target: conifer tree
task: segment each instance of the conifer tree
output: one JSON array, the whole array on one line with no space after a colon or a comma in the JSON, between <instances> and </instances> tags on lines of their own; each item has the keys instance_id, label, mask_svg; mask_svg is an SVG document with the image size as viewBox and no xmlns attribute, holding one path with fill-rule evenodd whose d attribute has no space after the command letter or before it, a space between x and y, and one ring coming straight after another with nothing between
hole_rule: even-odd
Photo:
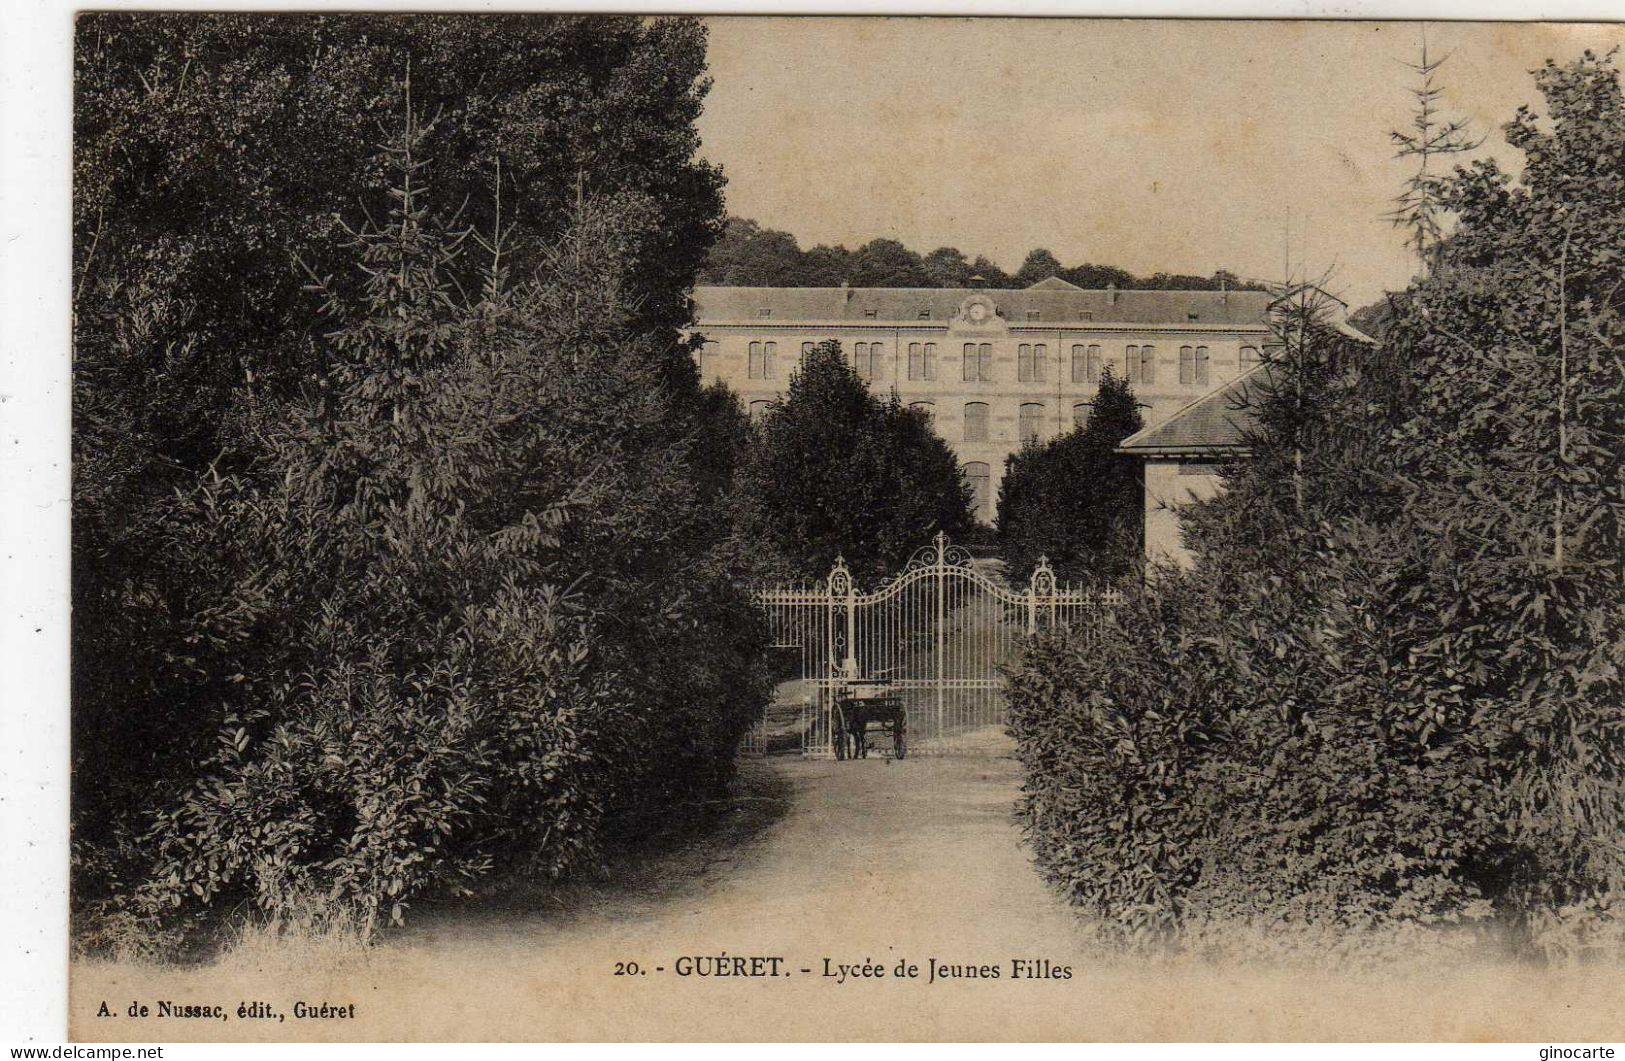
<instances>
[{"instance_id":1,"label":"conifer tree","mask_svg":"<svg viewBox=\"0 0 1625 1061\"><path fill-rule=\"evenodd\" d=\"M970 492L951 449L931 430L926 413L874 397L833 340L814 347L791 378L786 396L757 427L757 438L739 472L743 529L747 539L779 554L792 574L807 578L823 577L839 555L861 577L874 579L893 570L940 530L956 538L971 527Z\"/></svg>"},{"instance_id":2,"label":"conifer tree","mask_svg":"<svg viewBox=\"0 0 1625 1061\"><path fill-rule=\"evenodd\" d=\"M1465 121L1457 119L1446 120L1439 115L1439 102L1443 92L1435 76L1450 56L1430 58L1424 27L1419 62L1406 64L1419 78L1419 84L1410 91L1416 102L1410 130L1393 130L1390 134L1392 142L1397 145L1396 158L1416 160L1416 168L1395 200L1396 206L1387 216L1395 226L1407 230L1406 245L1414 249L1424 274L1430 267L1432 251L1442 237L1439 218L1443 211L1441 175L1435 171L1436 158L1474 151L1483 141L1470 136Z\"/></svg>"},{"instance_id":3,"label":"conifer tree","mask_svg":"<svg viewBox=\"0 0 1625 1061\"><path fill-rule=\"evenodd\" d=\"M1031 441L1008 459L999 494L998 539L1009 577L1018 582L1027 578L1040 556L1047 557L1056 573L1065 580L1104 581L1119 579L1136 567L1140 550L1141 476L1138 460L1115 453L1116 445L1143 426L1131 385L1108 370L1103 375L1088 423L1046 443Z\"/></svg>"}]
</instances>

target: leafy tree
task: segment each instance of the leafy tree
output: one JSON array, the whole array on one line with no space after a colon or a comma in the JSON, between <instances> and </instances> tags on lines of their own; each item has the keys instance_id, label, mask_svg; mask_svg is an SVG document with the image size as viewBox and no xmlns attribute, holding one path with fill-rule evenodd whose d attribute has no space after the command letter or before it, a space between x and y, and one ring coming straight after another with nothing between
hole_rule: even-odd
<instances>
[{"instance_id":1,"label":"leafy tree","mask_svg":"<svg viewBox=\"0 0 1625 1061\"><path fill-rule=\"evenodd\" d=\"M972 286L971 278L977 274L972 265L958 248L942 247L925 254L920 263L930 281L926 286L945 288L966 288Z\"/></svg>"},{"instance_id":2,"label":"leafy tree","mask_svg":"<svg viewBox=\"0 0 1625 1061\"><path fill-rule=\"evenodd\" d=\"M695 795L710 797L731 769L735 742L761 708L759 619L732 577L734 557L708 533L714 520L690 457L692 440L672 430L673 395L656 362L665 338L640 328L624 293L627 237L643 220L621 200L584 198L526 281L510 284L499 232L479 242L492 254L477 296L464 296L454 282L469 239L433 209L422 154L428 136L410 121L386 156L398 171L385 221L353 232L360 287L319 283L333 329L317 340L328 372L263 430L262 458L241 474L214 476L181 497L161 528L166 553L186 574L187 595L167 602L180 619L170 668L150 677L180 701L165 708L187 755L137 805L151 820L114 895L140 916L165 920L241 901L272 917L314 906L352 913L365 936L424 894L468 887L499 866L552 879L588 862L613 824Z\"/></svg>"},{"instance_id":3,"label":"leafy tree","mask_svg":"<svg viewBox=\"0 0 1625 1061\"><path fill-rule=\"evenodd\" d=\"M862 246L852 255L849 282L857 287L929 287L929 276L921 264L919 256L894 239L876 239Z\"/></svg>"},{"instance_id":4,"label":"leafy tree","mask_svg":"<svg viewBox=\"0 0 1625 1061\"><path fill-rule=\"evenodd\" d=\"M1008 274L985 256L978 255L972 263L971 270L971 276L979 276L983 278L982 286L992 288L1006 288L1015 286L1014 278Z\"/></svg>"},{"instance_id":5,"label":"leafy tree","mask_svg":"<svg viewBox=\"0 0 1625 1061\"><path fill-rule=\"evenodd\" d=\"M1143 426L1132 389L1108 370L1102 379L1089 422L1049 442L1030 441L1008 458L998 497L998 542L1011 579L1025 581L1041 556L1047 557L1058 576L1067 581L1115 581L1136 569L1140 548L1138 530L1142 514L1141 475L1137 460L1114 453L1116 445Z\"/></svg>"},{"instance_id":6,"label":"leafy tree","mask_svg":"<svg viewBox=\"0 0 1625 1061\"><path fill-rule=\"evenodd\" d=\"M804 286L803 254L794 236L787 232L762 228L755 220L729 217L720 240L712 248L698 277L700 283L736 286Z\"/></svg>"},{"instance_id":7,"label":"leafy tree","mask_svg":"<svg viewBox=\"0 0 1625 1061\"><path fill-rule=\"evenodd\" d=\"M806 252L802 262L802 282L796 286L838 287L842 283L848 282L853 270L852 253L843 246L818 245Z\"/></svg>"},{"instance_id":8,"label":"leafy tree","mask_svg":"<svg viewBox=\"0 0 1625 1061\"><path fill-rule=\"evenodd\" d=\"M95 758L80 762L74 805L82 828L131 801L124 796L171 772L189 745L173 721L195 693L173 686L177 609L201 574L182 570L162 546L176 499L215 477L245 473L261 458L267 432L306 391L333 383L299 259L347 300L363 298L365 274L354 270L341 217L391 185L391 164L373 149L379 127L396 128L400 78L410 68L417 109L439 117L419 130L423 151L437 157L436 182L416 194L421 206L485 233L504 232L504 262L534 268L580 195L615 202L635 326L662 339L649 356L673 391L673 423L693 417L694 370L674 331L688 319L688 282L721 222L720 173L698 158L694 124L704 97L704 29L691 21L605 18L89 14L77 21L75 48L74 346L74 660L76 748L106 747L120 766ZM445 283L472 291L482 282L458 261L447 265Z\"/></svg>"},{"instance_id":9,"label":"leafy tree","mask_svg":"<svg viewBox=\"0 0 1625 1061\"><path fill-rule=\"evenodd\" d=\"M788 232L763 228L750 219L730 219L723 236L700 271L700 283L740 286L835 287L844 282L856 286L961 288L975 286L973 279L980 276L980 286L999 288L1022 287L1055 275L1084 288L1172 288L1202 290L1263 288L1222 270L1210 278L1159 273L1146 280L1126 271L1108 266L1082 265L1066 269L1047 249L1031 251L1018 274L1013 277L983 255L970 262L958 248L940 247L922 257L893 239L875 239L853 251L845 247L820 245L804 251Z\"/></svg>"},{"instance_id":10,"label":"leafy tree","mask_svg":"<svg viewBox=\"0 0 1625 1061\"><path fill-rule=\"evenodd\" d=\"M1057 258L1047 249L1040 248L1029 252L1015 276L1015 281L1018 286L1027 286L1060 274L1065 270Z\"/></svg>"},{"instance_id":11,"label":"leafy tree","mask_svg":"<svg viewBox=\"0 0 1625 1061\"><path fill-rule=\"evenodd\" d=\"M939 531L961 536L972 524L971 494L951 450L932 430L927 413L875 398L844 357L837 341L817 345L791 378L786 396L764 419L739 473L742 537L780 555L790 573L810 579L824 576L838 555L862 578L874 579L892 571Z\"/></svg>"}]
</instances>

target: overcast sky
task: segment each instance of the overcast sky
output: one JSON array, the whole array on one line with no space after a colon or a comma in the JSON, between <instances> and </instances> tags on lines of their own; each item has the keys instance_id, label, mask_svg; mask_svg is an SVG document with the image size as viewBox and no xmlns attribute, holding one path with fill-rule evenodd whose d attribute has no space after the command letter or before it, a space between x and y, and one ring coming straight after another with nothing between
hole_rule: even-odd
<instances>
[{"instance_id":1,"label":"overcast sky","mask_svg":"<svg viewBox=\"0 0 1625 1061\"><path fill-rule=\"evenodd\" d=\"M715 83L700 125L706 156L725 167L729 212L792 232L805 246L893 237L921 253L948 244L1014 271L1028 250L1044 245L1068 265L1088 261L1146 274L1158 271L1211 274L1217 267L1268 280L1282 276L1289 222L1293 273L1335 268L1333 285L1356 306L1406 282L1412 267L1399 234L1382 218L1408 169L1393 156L1388 131L1409 121L1411 71L1423 34L1420 24L828 18L720 18L711 20L710 63ZM1447 114L1464 117L1488 140L1482 150L1518 167L1499 130L1520 104L1539 102L1530 72L1550 56L1560 61L1625 42L1621 26L1432 23L1427 30L1430 51L1452 53L1441 73Z\"/></svg>"}]
</instances>

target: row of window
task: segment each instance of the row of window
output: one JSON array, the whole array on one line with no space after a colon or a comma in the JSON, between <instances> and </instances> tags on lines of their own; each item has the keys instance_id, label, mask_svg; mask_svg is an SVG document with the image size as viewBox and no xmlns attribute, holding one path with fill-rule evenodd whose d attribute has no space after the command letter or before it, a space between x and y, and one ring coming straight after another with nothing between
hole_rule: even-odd
<instances>
[{"instance_id":1,"label":"row of window","mask_svg":"<svg viewBox=\"0 0 1625 1061\"><path fill-rule=\"evenodd\" d=\"M964 403L962 442L989 442L990 406L983 402ZM1046 421L1046 409L1043 403L1032 402L1020 404L1018 416L1018 437L1024 441L1041 437ZM1072 405L1072 421L1075 426L1085 426L1092 411L1093 403L1079 402ZM759 421L775 404L773 400L759 399L750 402L749 411L752 421ZM936 413L935 403L928 401L915 401L909 407L934 417Z\"/></svg>"},{"instance_id":2,"label":"row of window","mask_svg":"<svg viewBox=\"0 0 1625 1061\"><path fill-rule=\"evenodd\" d=\"M1099 382L1105 368L1100 344L1074 344L1071 349L1070 378L1073 383ZM1124 374L1130 383L1155 384L1157 346L1130 344L1124 347ZM1183 385L1206 385L1210 383L1210 351L1206 345L1185 346L1179 347L1179 382ZM963 382L992 382L993 346L988 343L964 343L961 361ZM908 381L933 381L937 379L937 343L908 343L907 377ZM1021 382L1043 382L1049 357L1047 344L1019 344L1017 354L1017 379ZM868 382L884 375L884 343L859 341L852 346L852 362L859 375ZM751 379L777 378L777 342L759 341L749 343L747 376ZM1260 361L1258 347L1242 346L1239 358L1243 371ZM715 343L707 343L701 352L703 373L705 357L714 353ZM810 353L815 343L803 342L802 354Z\"/></svg>"}]
</instances>

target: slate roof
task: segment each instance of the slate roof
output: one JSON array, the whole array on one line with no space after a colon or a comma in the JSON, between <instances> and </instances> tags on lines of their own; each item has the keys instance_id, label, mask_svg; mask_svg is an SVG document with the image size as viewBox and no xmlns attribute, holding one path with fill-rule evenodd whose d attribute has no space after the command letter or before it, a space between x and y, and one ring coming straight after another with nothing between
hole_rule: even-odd
<instances>
[{"instance_id":1,"label":"slate roof","mask_svg":"<svg viewBox=\"0 0 1625 1061\"><path fill-rule=\"evenodd\" d=\"M758 321L765 323L866 321L919 322L924 310L932 321L948 321L970 294L988 295L1009 325L1080 323L1264 327L1274 295L1263 291L1087 290L1047 280L1026 289L853 288L804 288L697 286L693 292L695 324ZM1029 321L1029 311L1037 313L1036 320Z\"/></svg>"},{"instance_id":2,"label":"slate roof","mask_svg":"<svg viewBox=\"0 0 1625 1061\"><path fill-rule=\"evenodd\" d=\"M1192 402L1163 420L1127 437L1118 447L1118 452L1141 457L1245 453L1247 438L1256 425L1253 409L1270 393L1272 382L1269 363L1261 363L1230 383Z\"/></svg>"}]
</instances>

